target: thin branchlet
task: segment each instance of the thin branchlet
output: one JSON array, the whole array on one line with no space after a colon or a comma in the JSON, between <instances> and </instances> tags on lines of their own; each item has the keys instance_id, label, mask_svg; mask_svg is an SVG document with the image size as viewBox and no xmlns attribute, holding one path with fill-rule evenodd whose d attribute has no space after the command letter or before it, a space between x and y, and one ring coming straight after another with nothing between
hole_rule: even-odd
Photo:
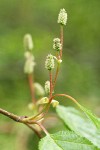
<instances>
[{"instance_id":1,"label":"thin branchlet","mask_svg":"<svg viewBox=\"0 0 100 150\"><path fill-rule=\"evenodd\" d=\"M18 122L22 122L23 118L24 118L26 117L18 116L12 113L0 108L0 113L8 117L9 118L10 118L15 121Z\"/></svg>"}]
</instances>

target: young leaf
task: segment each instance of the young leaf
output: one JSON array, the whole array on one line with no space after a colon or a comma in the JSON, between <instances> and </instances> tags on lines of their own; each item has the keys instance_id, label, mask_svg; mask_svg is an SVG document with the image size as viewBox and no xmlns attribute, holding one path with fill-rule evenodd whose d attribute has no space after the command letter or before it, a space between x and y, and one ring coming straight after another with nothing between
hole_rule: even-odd
<instances>
[{"instance_id":1,"label":"young leaf","mask_svg":"<svg viewBox=\"0 0 100 150\"><path fill-rule=\"evenodd\" d=\"M88 120L88 118L84 118L80 112L74 108L70 107L58 106L57 109L56 109L59 116L65 123L70 129L79 135L83 137L84 137L90 141L96 146L99 148L100 148L100 130L96 128L96 127L93 123Z\"/></svg>"},{"instance_id":2,"label":"young leaf","mask_svg":"<svg viewBox=\"0 0 100 150\"><path fill-rule=\"evenodd\" d=\"M98 150L95 146L91 144L88 140L79 136L73 132L71 131L61 131L55 134L49 135L48 135L41 140L39 144L39 150Z\"/></svg>"}]
</instances>

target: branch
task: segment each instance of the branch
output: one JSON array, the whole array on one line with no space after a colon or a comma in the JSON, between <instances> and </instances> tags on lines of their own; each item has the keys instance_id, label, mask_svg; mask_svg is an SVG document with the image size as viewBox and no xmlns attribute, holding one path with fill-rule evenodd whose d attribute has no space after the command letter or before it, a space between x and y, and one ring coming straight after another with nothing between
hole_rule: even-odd
<instances>
[{"instance_id":1,"label":"branch","mask_svg":"<svg viewBox=\"0 0 100 150\"><path fill-rule=\"evenodd\" d=\"M26 118L26 116L18 116L5 110L0 108L0 113L17 122L25 124L27 126L38 135L39 138L41 138L42 136L41 136L40 132L37 130L34 127L29 124L28 123L35 123L33 121L29 121L27 120L27 122L24 121L25 118ZM29 122L27 123L27 122Z\"/></svg>"},{"instance_id":2,"label":"branch","mask_svg":"<svg viewBox=\"0 0 100 150\"><path fill-rule=\"evenodd\" d=\"M19 116L18 116L5 110L0 108L0 113L8 117L17 122L23 122L23 118L27 118L24 116L25 117Z\"/></svg>"},{"instance_id":3,"label":"branch","mask_svg":"<svg viewBox=\"0 0 100 150\"><path fill-rule=\"evenodd\" d=\"M33 131L34 131L39 138L43 138L42 137L41 133L32 126L26 123L24 124L31 129Z\"/></svg>"},{"instance_id":4,"label":"branch","mask_svg":"<svg viewBox=\"0 0 100 150\"><path fill-rule=\"evenodd\" d=\"M0 108L0 113L15 121L18 122L26 124L25 123L31 124L35 124L35 121L33 120L29 120L30 117L24 116L18 116L12 113Z\"/></svg>"}]
</instances>

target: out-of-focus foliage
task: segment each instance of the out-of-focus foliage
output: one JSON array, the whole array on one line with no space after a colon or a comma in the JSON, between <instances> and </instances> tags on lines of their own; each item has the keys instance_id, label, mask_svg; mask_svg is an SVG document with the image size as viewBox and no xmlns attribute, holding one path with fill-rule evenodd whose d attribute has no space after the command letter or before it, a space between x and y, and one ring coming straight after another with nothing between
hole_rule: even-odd
<instances>
[{"instance_id":1,"label":"out-of-focus foliage","mask_svg":"<svg viewBox=\"0 0 100 150\"><path fill-rule=\"evenodd\" d=\"M27 109L26 105L30 102L31 99L26 76L23 70L24 63L24 59L23 54L24 54L23 41L23 36L27 33L31 33L33 38L35 47L33 53L35 57L37 64L35 68L35 80L43 85L48 78L48 74L44 67L44 62L47 54L50 53L54 54L54 51L52 47L52 42L53 38L60 36L59 30L59 26L57 23L57 19L60 8L65 8L68 14L68 21L67 26L64 27L64 40L63 61L56 88L57 93L67 93L78 99L85 105L87 105L91 108L95 108L95 112L99 115L100 112L98 106L100 103L99 99L100 93L99 91L100 87L100 63L99 65L100 57L100 40L100 1L98 0L61 0L40 0L42 1L34 0L0 0L0 107L4 108L15 113L24 115L25 111L27 115ZM60 103L65 104L71 104L67 101L62 101L61 99ZM0 121L1 119L9 121L9 119L0 116ZM3 137L0 132L0 138Z\"/></svg>"}]
</instances>

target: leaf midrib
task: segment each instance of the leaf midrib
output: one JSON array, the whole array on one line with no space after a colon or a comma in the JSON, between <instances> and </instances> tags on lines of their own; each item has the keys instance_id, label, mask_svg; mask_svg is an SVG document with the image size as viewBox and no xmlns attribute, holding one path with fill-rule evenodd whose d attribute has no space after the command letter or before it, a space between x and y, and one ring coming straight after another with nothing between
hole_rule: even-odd
<instances>
[{"instance_id":1,"label":"leaf midrib","mask_svg":"<svg viewBox=\"0 0 100 150\"><path fill-rule=\"evenodd\" d=\"M63 140L64 141L60 140L54 140L55 142L58 141L70 143L74 143L72 144L76 143L75 144L85 145L88 146L86 145L90 146L94 146L86 143L80 143L67 141Z\"/></svg>"}]
</instances>

